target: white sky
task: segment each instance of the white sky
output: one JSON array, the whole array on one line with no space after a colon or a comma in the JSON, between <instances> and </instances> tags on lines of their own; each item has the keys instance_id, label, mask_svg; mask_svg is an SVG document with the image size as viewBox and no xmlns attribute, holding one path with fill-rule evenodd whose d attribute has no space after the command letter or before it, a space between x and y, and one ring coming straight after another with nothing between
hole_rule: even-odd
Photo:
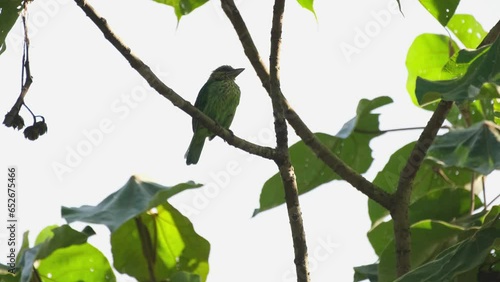
<instances>
[{"instance_id":1,"label":"white sky","mask_svg":"<svg viewBox=\"0 0 500 282\"><path fill-rule=\"evenodd\" d=\"M170 201L191 219L198 233L211 242L209 281L294 281L293 249L285 206L251 217L252 212L257 207L262 184L277 171L273 162L251 157L228 145L218 138L206 143L198 166L186 166L183 156L191 138L191 118L150 89L72 0L37 0L30 6L31 40L30 60L34 81L26 98L27 103L35 113L45 116L50 131L34 142L24 139L23 133L0 127L0 167L17 166L19 173L19 239L24 231L29 229L33 238L45 225L66 223L60 217L60 206L94 205L122 186L132 174L139 174L167 186L190 180L211 185L217 190L200 189L179 194ZM315 5L318 21L295 1L286 1L281 68L281 84L285 95L312 130L334 134L353 116L359 99L388 95L396 102L381 109L381 128L385 129L425 125L431 113L419 109L413 105L406 91L405 55L414 38L421 33L447 33L418 3L402 1L405 17L391 12L394 0L360 1L338 1L316 0ZM174 90L188 100L193 101L212 70L223 64L247 68L236 80L242 89L241 102L231 128L238 136L269 146L274 146L270 101L245 56L235 33L220 7L220 1L212 1L182 19L177 29L173 9L151 1L121 0L94 1L90 2L128 46ZM365 236L370 226L367 214L367 198L344 182L334 181L300 197L311 262L312 281L352 281L352 266L373 263L376 258ZM22 30L19 21L9 35L7 51L0 56L1 100L0 113L6 114L19 94ZM236 1L263 59L267 62L273 1L259 0ZM375 161L365 177L372 180L395 150L418 137L419 132L388 133L371 142ZM474 14L487 32L499 18L500 2L462 0L457 12ZM67 163L68 153L85 145L90 132L96 132L103 122L110 127L79 162ZM109 233L104 226L93 226L98 233L89 240L109 257ZM354 43L354 36L367 28L373 32L364 46ZM344 43L359 49L359 53L348 57L340 49ZM5 258L6 230L0 229L0 257ZM59 174L52 169L55 163L70 166L71 172ZM498 187L489 186L489 195L499 194ZM227 164L237 167L236 173L228 174ZM21 110L27 125L32 121L27 112ZM0 218L6 218L6 209L0 209ZM291 144L298 140L291 129ZM118 281L134 281L122 276ZM79 230L85 224L73 224Z\"/></svg>"}]
</instances>

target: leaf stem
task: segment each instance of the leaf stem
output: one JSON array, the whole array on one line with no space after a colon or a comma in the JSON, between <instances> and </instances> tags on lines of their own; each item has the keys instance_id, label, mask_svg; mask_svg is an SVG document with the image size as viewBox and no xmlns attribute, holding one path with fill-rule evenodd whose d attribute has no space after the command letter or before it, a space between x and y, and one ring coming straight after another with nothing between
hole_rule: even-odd
<instances>
[{"instance_id":1,"label":"leaf stem","mask_svg":"<svg viewBox=\"0 0 500 282\"><path fill-rule=\"evenodd\" d=\"M474 172L472 172L471 179L471 183L470 200L470 205L469 214L472 215L475 209L475 185L476 173Z\"/></svg>"}]
</instances>

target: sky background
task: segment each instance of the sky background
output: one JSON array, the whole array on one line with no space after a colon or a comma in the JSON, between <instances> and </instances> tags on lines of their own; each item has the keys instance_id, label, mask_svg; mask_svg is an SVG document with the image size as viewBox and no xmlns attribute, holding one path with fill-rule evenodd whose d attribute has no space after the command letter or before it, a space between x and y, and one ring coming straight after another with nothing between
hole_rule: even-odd
<instances>
[{"instance_id":1,"label":"sky background","mask_svg":"<svg viewBox=\"0 0 500 282\"><path fill-rule=\"evenodd\" d=\"M29 8L30 62L34 81L25 101L36 114L45 116L49 132L34 142L25 139L22 132L0 127L0 167L5 168L3 179L7 178L6 166L15 165L18 170L18 195L19 239L23 231L30 230L32 242L41 229L48 225L65 223L60 214L61 206L96 205L108 195L122 187L131 175L138 175L167 186L191 180L208 186L179 194L169 201L193 222L196 231L211 243L209 282L222 281L294 281L293 249L286 209L282 206L250 218L256 208L263 183L276 172L276 166L270 161L251 156L225 144L219 137L206 143L198 166L186 166L183 157L192 135L191 118L152 90L128 64L74 2L69 0L36 0ZM297 112L313 131L336 134L343 124L354 116L359 99L390 96L395 102L378 110L382 129L424 126L431 114L413 105L406 91L406 53L414 38L423 33L448 34L418 2L402 1L405 18L395 10L396 1L343 1L315 0L317 19L295 1L287 1L284 19L281 64L281 84L283 92ZM212 70L224 64L247 69L236 79L243 93L231 130L240 137L268 146L275 145L270 100L243 52L235 32L220 7L220 1L211 1L182 19L178 25L172 8L152 1L126 0L89 1L117 35L170 87L186 99L193 102ZM366 237L370 224L367 212L367 198L345 182L335 181L324 185L300 197L309 251L312 281L352 281L353 266L373 263L377 259ZM0 112L7 113L19 95L22 51L22 28L18 21L7 38L7 51L0 56L1 99ZM237 4L263 59L267 65L273 0L238 0ZM394 151L417 138L420 131L384 134L371 142L375 161L365 176L372 180ZM488 30L497 22L500 3L496 0L475 1L462 0L456 13L471 13ZM88 239L111 259L108 230L103 226L92 225L98 234ZM500 192L493 176L488 179L490 200ZM6 254L6 229L0 229L0 258ZM27 125L32 121L28 112L23 109L21 113ZM80 149L86 153L79 159L71 155ZM290 145L299 138L290 130ZM6 218L6 209L0 209L0 218ZM346 52L346 46L357 49L355 53ZM76 223L73 227L80 230L86 224ZM121 275L118 281L134 281ZM54 168L67 166L66 172ZM359 39L361 32L366 36L364 41Z\"/></svg>"}]
</instances>

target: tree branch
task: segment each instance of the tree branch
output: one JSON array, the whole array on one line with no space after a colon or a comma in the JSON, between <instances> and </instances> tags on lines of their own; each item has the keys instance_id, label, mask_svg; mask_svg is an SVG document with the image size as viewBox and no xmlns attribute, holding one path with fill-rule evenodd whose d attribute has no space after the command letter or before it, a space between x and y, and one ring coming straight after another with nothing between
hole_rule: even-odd
<instances>
[{"instance_id":1,"label":"tree branch","mask_svg":"<svg viewBox=\"0 0 500 282\"><path fill-rule=\"evenodd\" d=\"M288 145L288 133L281 96L281 92L279 76L279 69L282 27L282 20L284 12L285 0L276 0L274 6L271 34L270 67L270 95L272 102L277 145L277 156L275 161L278 166L284 189L285 197L292 236L295 256L294 262L296 267L297 281L302 282L310 282L308 264L308 258L307 247L301 209L299 201L299 195L294 168L290 159Z\"/></svg>"},{"instance_id":2,"label":"tree branch","mask_svg":"<svg viewBox=\"0 0 500 282\"><path fill-rule=\"evenodd\" d=\"M394 231L396 254L397 276L401 276L409 271L411 267L410 257L411 247L411 242L410 225L408 212L413 183L416 175L425 157L430 146L433 142L448 113L453 105L453 101L447 101L441 100L431 118L422 132L409 157L405 166L401 172L397 190L392 196L390 212L394 223ZM491 30L478 47L479 48L485 45L493 43L500 33L500 20Z\"/></svg>"},{"instance_id":3,"label":"tree branch","mask_svg":"<svg viewBox=\"0 0 500 282\"><path fill-rule=\"evenodd\" d=\"M411 246L410 225L408 212L413 181L429 148L437 134L454 102L442 100L430 119L427 125L422 132L409 157L405 166L401 172L396 192L392 195L392 207L390 211L393 222L394 235L395 241L396 257L397 277L401 276L409 271L411 266L410 257Z\"/></svg>"},{"instance_id":4,"label":"tree branch","mask_svg":"<svg viewBox=\"0 0 500 282\"><path fill-rule=\"evenodd\" d=\"M131 52L130 48L124 45L121 41L110 29L105 19L99 16L95 11L92 6L88 4L85 0L74 0L77 4L102 32L105 37L127 60L130 64L149 84L153 88L161 95L168 99L172 104L200 122L205 127L231 145L252 154L260 156L269 159L274 159L276 153L274 149L258 145L247 141L236 136L231 132L222 127L209 117L185 100L174 91L166 85L152 72L150 68Z\"/></svg>"},{"instance_id":5,"label":"tree branch","mask_svg":"<svg viewBox=\"0 0 500 282\"><path fill-rule=\"evenodd\" d=\"M240 13L233 0L221 0L221 5L223 10L231 22L243 46L244 51L246 55L253 67L263 86L270 95L270 80L269 73L261 58L257 49L242 17Z\"/></svg>"},{"instance_id":6,"label":"tree branch","mask_svg":"<svg viewBox=\"0 0 500 282\"><path fill-rule=\"evenodd\" d=\"M282 93L280 94L284 108L285 117L296 133L314 153L338 175L368 197L387 209L390 209L390 194L378 187L366 179L346 164L332 152L323 144L319 140L305 124L286 99ZM245 53L261 81L263 86L270 95L271 92L269 83L270 77L268 71L261 59L256 47L244 22L233 0L221 0L221 4L222 8L231 22L242 44Z\"/></svg>"}]
</instances>

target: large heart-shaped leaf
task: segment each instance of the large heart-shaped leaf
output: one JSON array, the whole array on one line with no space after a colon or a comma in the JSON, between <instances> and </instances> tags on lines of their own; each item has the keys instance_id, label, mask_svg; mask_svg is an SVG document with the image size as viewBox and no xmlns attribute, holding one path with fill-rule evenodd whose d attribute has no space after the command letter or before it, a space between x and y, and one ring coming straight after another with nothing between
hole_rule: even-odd
<instances>
[{"instance_id":1,"label":"large heart-shaped leaf","mask_svg":"<svg viewBox=\"0 0 500 282\"><path fill-rule=\"evenodd\" d=\"M184 190L202 186L191 182L183 183L170 187L166 187L152 182L144 181L133 175L122 188L109 196L96 206L83 206L79 208L62 208L62 215L68 222L81 221L106 225L111 231L111 242L115 268L119 271L135 277L140 281L163 280L169 280L180 270L201 276L201 281L205 281L208 274L208 258L210 247L209 243L195 232L191 222L167 202L168 198Z\"/></svg>"},{"instance_id":2,"label":"large heart-shaped leaf","mask_svg":"<svg viewBox=\"0 0 500 282\"><path fill-rule=\"evenodd\" d=\"M416 82L417 76L431 80L438 80L442 79L442 69L453 55L459 50L458 45L453 40L446 36L434 34L421 34L415 38L408 51L406 59L406 66L408 71L408 75L406 88L413 102L417 105L419 105L417 97L415 96Z\"/></svg>"},{"instance_id":3,"label":"large heart-shaped leaf","mask_svg":"<svg viewBox=\"0 0 500 282\"><path fill-rule=\"evenodd\" d=\"M484 47L476 51L471 52L466 50L459 51L465 55L460 57L468 57L471 53L475 57L467 59L468 66L466 72L463 76L454 79L433 81L417 76L415 94L420 105L435 101L438 98L448 101L452 101L461 102L467 100L474 100L478 98L484 83L491 83L500 84L500 40L497 38L493 45Z\"/></svg>"},{"instance_id":4,"label":"large heart-shaped leaf","mask_svg":"<svg viewBox=\"0 0 500 282\"><path fill-rule=\"evenodd\" d=\"M468 128L456 129L436 138L434 142L429 149L428 154L428 158L433 160L447 167L452 167L466 168L477 172L483 175L487 175L496 169L500 168L500 127L492 122L485 121L474 124Z\"/></svg>"},{"instance_id":5,"label":"large heart-shaped leaf","mask_svg":"<svg viewBox=\"0 0 500 282\"><path fill-rule=\"evenodd\" d=\"M202 186L193 182L182 183L171 187L162 186L156 183L143 180L133 175L123 187L106 198L96 206L83 206L79 208L74 208L62 207L62 216L70 223L75 221L79 221L106 225L112 233L114 231L127 221L142 213L147 211L163 203L170 197L184 190Z\"/></svg>"},{"instance_id":6,"label":"large heart-shaped leaf","mask_svg":"<svg viewBox=\"0 0 500 282\"><path fill-rule=\"evenodd\" d=\"M371 156L371 149L369 145L371 139L381 134L378 127L379 123L378 118L378 114L371 113L372 110L392 102L392 99L388 97L379 97L372 100L363 99L358 103L357 116L347 122L336 136L332 136L324 133L315 133L316 137L341 159L359 173L365 172L370 166L373 160ZM303 194L325 183L335 180L342 179L336 174L317 157L303 141L299 141L290 147L289 152L295 171L299 193ZM254 211L254 216L259 213L277 206L284 203L284 194L283 185L279 174L276 174L265 182L260 197L260 207Z\"/></svg>"},{"instance_id":7,"label":"large heart-shaped leaf","mask_svg":"<svg viewBox=\"0 0 500 282\"><path fill-rule=\"evenodd\" d=\"M87 243L79 245L73 245L69 247L56 250L48 257L40 261L37 271L44 277L50 277L52 281L93 281L112 282L116 281L113 271L106 257L95 247Z\"/></svg>"},{"instance_id":8,"label":"large heart-shaped leaf","mask_svg":"<svg viewBox=\"0 0 500 282\"><path fill-rule=\"evenodd\" d=\"M95 233L90 227L86 227L81 233L66 225L60 227L56 226L50 226L41 231L36 241L37 245L31 248L25 249L19 263L21 270L21 274L20 281L25 282L31 281L35 262L38 261L38 266L36 267L38 274L44 277L50 277L55 281L116 281L114 274L109 263L103 254L98 250L86 242L88 237ZM71 256L71 260L67 259Z\"/></svg>"},{"instance_id":9,"label":"large heart-shaped leaf","mask_svg":"<svg viewBox=\"0 0 500 282\"><path fill-rule=\"evenodd\" d=\"M202 282L206 280L208 273L208 258L210 250L210 243L196 233L191 222L166 201L152 210L145 212L126 222L110 235L115 269L134 277L140 281L151 281L148 263L152 267L156 279L160 281L172 279L174 275L181 279L177 271L184 271L200 277Z\"/></svg>"}]
</instances>

